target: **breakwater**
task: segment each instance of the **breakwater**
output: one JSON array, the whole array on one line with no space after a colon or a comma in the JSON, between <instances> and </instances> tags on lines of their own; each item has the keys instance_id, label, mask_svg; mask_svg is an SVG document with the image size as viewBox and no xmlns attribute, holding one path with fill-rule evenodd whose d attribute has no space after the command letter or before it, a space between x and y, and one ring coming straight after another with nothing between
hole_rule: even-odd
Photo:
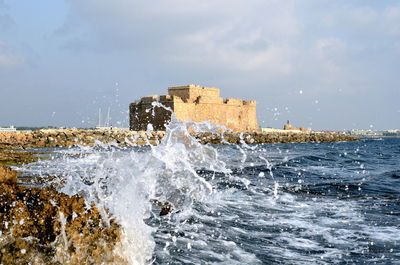
<instances>
[{"instance_id":1,"label":"breakwater","mask_svg":"<svg viewBox=\"0 0 400 265\"><path fill-rule=\"evenodd\" d=\"M14 147L18 146L25 147L55 147L81 145L88 146L97 145L103 143L113 143L124 146L129 145L157 145L165 135L165 131L133 131L117 129L109 130L79 129L56 129L52 130L37 130L29 132L0 132L0 147ZM297 133L288 131L289 132L248 133L224 132L221 133L213 132L191 132L191 135L198 139L202 144L222 144L226 143L237 144L245 143L250 144L270 143L323 142L354 141L358 139L344 134L332 133L311 132Z\"/></svg>"}]
</instances>

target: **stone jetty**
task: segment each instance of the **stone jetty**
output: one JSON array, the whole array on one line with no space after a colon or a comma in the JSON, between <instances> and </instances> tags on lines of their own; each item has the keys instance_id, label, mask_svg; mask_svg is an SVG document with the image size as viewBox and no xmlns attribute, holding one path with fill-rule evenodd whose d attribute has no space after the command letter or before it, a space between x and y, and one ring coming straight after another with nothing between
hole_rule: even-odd
<instances>
[{"instance_id":1,"label":"stone jetty","mask_svg":"<svg viewBox=\"0 0 400 265\"><path fill-rule=\"evenodd\" d=\"M195 133L194 136L199 139L201 143L205 144L209 143L214 144L244 144L242 143L251 144L276 143L289 143L312 142L316 143L325 142L352 141L355 141L359 139L347 135L335 133L307 132L300 132L302 133L293 132L287 131L289 132L264 133L260 133L256 132L252 133L244 133L228 132L219 134L215 133Z\"/></svg>"},{"instance_id":2,"label":"stone jetty","mask_svg":"<svg viewBox=\"0 0 400 265\"><path fill-rule=\"evenodd\" d=\"M121 146L138 145L157 145L165 135L165 131L133 131L118 129L106 130L84 129L53 129L51 130L37 130L29 132L0 132L0 148L26 147L55 147L81 145L88 146L98 145L104 143L114 143ZM311 142L354 141L358 139L344 134L325 132L314 132L310 131L298 133L289 131L277 132L259 132L241 133L230 131L218 133L214 132L196 132L190 133L203 144L236 144L245 143L249 144L272 143Z\"/></svg>"}]
</instances>

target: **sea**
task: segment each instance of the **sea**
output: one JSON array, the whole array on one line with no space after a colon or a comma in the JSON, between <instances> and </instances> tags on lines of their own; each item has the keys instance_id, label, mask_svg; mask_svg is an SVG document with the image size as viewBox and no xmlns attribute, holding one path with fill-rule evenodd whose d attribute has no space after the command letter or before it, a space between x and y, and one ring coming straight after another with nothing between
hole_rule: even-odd
<instances>
[{"instance_id":1,"label":"sea","mask_svg":"<svg viewBox=\"0 0 400 265\"><path fill-rule=\"evenodd\" d=\"M144 146L121 147L116 144L100 144L95 147L80 146L69 148L37 149L41 151L51 151L50 159L23 166L20 170L28 174L41 176L58 175L63 181L59 188L61 192L83 196L109 212L121 225L123 237L118 253L126 258L130 264L400 264L400 138L365 138L354 142L308 143L246 144L203 145L189 135L188 128L181 124L172 124L167 129L167 134L158 146ZM171 206L171 213L160 216L162 204Z\"/></svg>"}]
</instances>

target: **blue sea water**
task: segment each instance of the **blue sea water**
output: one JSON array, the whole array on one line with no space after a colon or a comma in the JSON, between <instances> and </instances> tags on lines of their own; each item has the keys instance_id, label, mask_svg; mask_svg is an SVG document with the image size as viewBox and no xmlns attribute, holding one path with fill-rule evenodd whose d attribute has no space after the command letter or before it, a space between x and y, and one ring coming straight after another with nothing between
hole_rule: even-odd
<instances>
[{"instance_id":1,"label":"blue sea water","mask_svg":"<svg viewBox=\"0 0 400 265\"><path fill-rule=\"evenodd\" d=\"M171 130L161 144L155 147L140 147L122 148L114 146L106 146L94 148L85 147L54 150L56 154L52 159L25 166L22 170L38 175L55 175L64 176L62 192L81 195L109 209L125 231L124 249L120 252L133 264L370 264L400 264L400 138L364 139L355 142L236 145L200 145L177 127ZM174 205L173 213L159 217L160 207L151 203L154 199Z\"/></svg>"},{"instance_id":2,"label":"blue sea water","mask_svg":"<svg viewBox=\"0 0 400 265\"><path fill-rule=\"evenodd\" d=\"M206 179L218 190L220 198L216 200L195 204L189 218L177 221L174 217L151 224L159 229L155 232L156 248L154 255L156 264L345 264L400 264L400 138L386 138L384 139L365 139L356 142L318 143L260 144L241 149L236 146L216 146L220 157L232 171L230 175L220 174L205 170L198 170L199 174ZM168 244L172 236L174 243Z\"/></svg>"}]
</instances>

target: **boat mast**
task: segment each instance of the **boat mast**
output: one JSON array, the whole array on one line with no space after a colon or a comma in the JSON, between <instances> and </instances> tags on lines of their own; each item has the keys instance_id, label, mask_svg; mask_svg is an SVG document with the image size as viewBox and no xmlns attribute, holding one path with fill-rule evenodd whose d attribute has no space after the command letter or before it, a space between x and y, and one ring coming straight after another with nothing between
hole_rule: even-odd
<instances>
[{"instance_id":1,"label":"boat mast","mask_svg":"<svg viewBox=\"0 0 400 265\"><path fill-rule=\"evenodd\" d=\"M99 117L98 122L98 127L101 127L101 108L99 108L99 114L98 112L99 116L98 119Z\"/></svg>"},{"instance_id":2,"label":"boat mast","mask_svg":"<svg viewBox=\"0 0 400 265\"><path fill-rule=\"evenodd\" d=\"M109 127L110 125L110 107L108 108L107 117L107 122L106 127Z\"/></svg>"}]
</instances>

